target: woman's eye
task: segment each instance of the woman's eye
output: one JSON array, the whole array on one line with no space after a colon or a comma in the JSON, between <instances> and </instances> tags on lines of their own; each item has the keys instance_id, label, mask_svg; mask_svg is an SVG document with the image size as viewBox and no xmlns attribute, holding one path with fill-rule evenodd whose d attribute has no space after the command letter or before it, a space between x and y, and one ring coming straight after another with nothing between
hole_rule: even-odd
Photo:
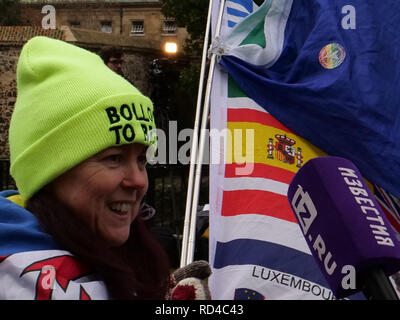
<instances>
[{"instance_id":1,"label":"woman's eye","mask_svg":"<svg viewBox=\"0 0 400 320\"><path fill-rule=\"evenodd\" d=\"M117 164L121 162L121 157L122 159L121 155L117 154L112 154L114 155L110 155L104 158L105 161L113 164Z\"/></svg>"},{"instance_id":2,"label":"woman's eye","mask_svg":"<svg viewBox=\"0 0 400 320\"><path fill-rule=\"evenodd\" d=\"M137 157L139 163L145 165L147 164L147 159L146 154L141 154L143 155L139 155L138 158Z\"/></svg>"}]
</instances>

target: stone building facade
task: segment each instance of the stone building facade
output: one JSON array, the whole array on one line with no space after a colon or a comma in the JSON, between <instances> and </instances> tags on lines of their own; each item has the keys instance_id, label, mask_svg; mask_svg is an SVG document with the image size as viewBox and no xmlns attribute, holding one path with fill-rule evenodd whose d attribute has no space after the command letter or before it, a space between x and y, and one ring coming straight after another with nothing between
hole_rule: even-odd
<instances>
[{"instance_id":1,"label":"stone building facade","mask_svg":"<svg viewBox=\"0 0 400 320\"><path fill-rule=\"evenodd\" d=\"M188 35L185 29L176 27L174 20L164 17L161 11L161 4L159 0L119 0L121 1L110 0L19 0L23 5L21 17L25 25L38 26L42 26L42 20L45 15L42 11L47 13L45 6L50 5L55 8L56 27L67 26L71 28L77 28L126 36L138 41L157 41L160 46L158 49L162 50L166 42L173 42L177 43L179 51L182 51L183 44Z\"/></svg>"},{"instance_id":2,"label":"stone building facade","mask_svg":"<svg viewBox=\"0 0 400 320\"><path fill-rule=\"evenodd\" d=\"M0 159L6 159L9 157L8 142L8 130L9 122L17 96L16 79L16 71L19 55L23 44L30 38L36 35L43 35L58 39L63 39L63 33L59 30L44 30L40 28L22 27L0 27Z\"/></svg>"},{"instance_id":3,"label":"stone building facade","mask_svg":"<svg viewBox=\"0 0 400 320\"><path fill-rule=\"evenodd\" d=\"M11 116L16 97L16 85L15 72L19 54L21 48L13 46L4 47L0 46L0 95L0 158L7 159L9 155L8 146L7 142L9 121Z\"/></svg>"}]
</instances>

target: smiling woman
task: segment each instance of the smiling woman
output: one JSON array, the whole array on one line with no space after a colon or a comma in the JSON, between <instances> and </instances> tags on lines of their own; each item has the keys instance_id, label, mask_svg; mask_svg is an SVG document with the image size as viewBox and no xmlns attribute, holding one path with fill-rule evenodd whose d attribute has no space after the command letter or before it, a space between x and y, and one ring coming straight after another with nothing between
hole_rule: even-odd
<instances>
[{"instance_id":1,"label":"smiling woman","mask_svg":"<svg viewBox=\"0 0 400 320\"><path fill-rule=\"evenodd\" d=\"M91 231L101 236L111 246L119 246L126 242L129 236L131 224L137 216L141 202L147 190L148 184L147 179L145 145L135 143L106 149L84 161L54 180L49 186L61 203L69 208L90 227Z\"/></svg>"},{"instance_id":2,"label":"smiling woman","mask_svg":"<svg viewBox=\"0 0 400 320\"><path fill-rule=\"evenodd\" d=\"M166 297L172 284L169 272L168 257L158 242L147 229L144 221L140 216L140 207L148 186L146 166L146 150L156 141L146 136L147 127L155 128L152 102L123 78L108 68L97 55L64 42L43 37L36 37L26 43L21 53L17 70L18 96L10 124L9 139L11 162L10 170L18 188L20 202L0 197L0 223L5 231L0 233L0 273L9 275L0 279L0 299L162 299ZM109 116L113 106L140 106L140 110L133 110L130 116ZM124 128L131 130L116 140L115 129L124 132Z\"/></svg>"}]
</instances>

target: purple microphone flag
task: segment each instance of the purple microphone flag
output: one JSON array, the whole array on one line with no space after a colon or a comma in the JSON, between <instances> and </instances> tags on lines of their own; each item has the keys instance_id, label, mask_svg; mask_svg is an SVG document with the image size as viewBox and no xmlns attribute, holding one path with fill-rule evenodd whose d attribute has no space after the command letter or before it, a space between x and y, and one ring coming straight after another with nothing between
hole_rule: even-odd
<instances>
[{"instance_id":1,"label":"purple microphone flag","mask_svg":"<svg viewBox=\"0 0 400 320\"><path fill-rule=\"evenodd\" d=\"M319 157L308 161L298 172L293 179L288 190L288 199L296 218L314 257L327 280L333 292L337 298L344 298L360 290L356 285L357 275L374 268L381 268L389 276L400 270L400 247L391 226L355 165L349 160L337 157Z\"/></svg>"}]
</instances>

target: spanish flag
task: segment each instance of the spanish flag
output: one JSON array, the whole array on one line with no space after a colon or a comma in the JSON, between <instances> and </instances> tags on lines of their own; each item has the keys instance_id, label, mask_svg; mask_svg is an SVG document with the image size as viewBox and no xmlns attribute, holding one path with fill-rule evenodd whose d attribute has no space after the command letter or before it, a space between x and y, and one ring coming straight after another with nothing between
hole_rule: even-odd
<instances>
[{"instance_id":1,"label":"spanish flag","mask_svg":"<svg viewBox=\"0 0 400 320\"><path fill-rule=\"evenodd\" d=\"M288 185L299 168L308 160L325 154L320 150L283 125L265 110L256 104L249 104L250 99L245 94L237 85L232 78L229 78L229 96L227 112L227 127L232 137L232 143L227 143L225 177L227 182L223 197L222 216L233 216L243 214L259 214L271 216L293 222L297 222L286 198ZM242 160L246 160L247 171L243 176L243 165ZM246 139L246 135L252 135L252 140Z\"/></svg>"}]
</instances>

